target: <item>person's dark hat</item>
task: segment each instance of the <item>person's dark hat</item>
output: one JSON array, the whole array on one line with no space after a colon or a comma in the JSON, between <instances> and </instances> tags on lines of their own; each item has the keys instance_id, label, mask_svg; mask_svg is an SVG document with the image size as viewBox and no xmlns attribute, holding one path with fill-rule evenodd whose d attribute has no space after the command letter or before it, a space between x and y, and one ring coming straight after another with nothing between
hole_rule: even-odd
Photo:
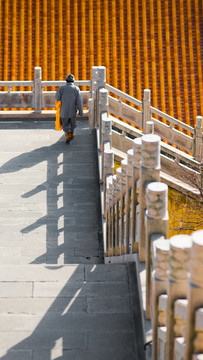
<instances>
[{"instance_id":1,"label":"person's dark hat","mask_svg":"<svg viewBox=\"0 0 203 360\"><path fill-rule=\"evenodd\" d=\"M69 82L74 82L75 80L75 79L74 75L70 73L70 75L69 73L66 77L66 81Z\"/></svg>"}]
</instances>

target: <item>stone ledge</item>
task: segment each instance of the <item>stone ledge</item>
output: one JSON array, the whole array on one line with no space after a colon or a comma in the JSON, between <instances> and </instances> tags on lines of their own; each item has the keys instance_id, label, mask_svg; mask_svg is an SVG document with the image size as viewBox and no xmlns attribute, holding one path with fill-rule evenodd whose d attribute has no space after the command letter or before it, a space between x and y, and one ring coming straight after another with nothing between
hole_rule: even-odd
<instances>
[{"instance_id":1,"label":"stone ledge","mask_svg":"<svg viewBox=\"0 0 203 360\"><path fill-rule=\"evenodd\" d=\"M50 119L55 119L56 114L56 110L42 110L41 113L36 113L35 111L31 110L10 110L8 111L0 111L0 120L4 120L5 119L7 120L12 119L10 120L19 119L23 119L27 118L39 120L39 119L43 119L43 120L47 118ZM86 119L89 115L89 111L88 110L84 110L84 115L82 118ZM79 117L79 115L76 116Z\"/></svg>"}]
</instances>

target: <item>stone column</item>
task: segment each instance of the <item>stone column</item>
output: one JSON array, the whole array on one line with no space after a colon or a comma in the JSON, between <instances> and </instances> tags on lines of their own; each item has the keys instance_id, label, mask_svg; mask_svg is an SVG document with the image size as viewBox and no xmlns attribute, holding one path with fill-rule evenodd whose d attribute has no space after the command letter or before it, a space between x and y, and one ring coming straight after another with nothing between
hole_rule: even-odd
<instances>
[{"instance_id":1,"label":"stone column","mask_svg":"<svg viewBox=\"0 0 203 360\"><path fill-rule=\"evenodd\" d=\"M34 101L35 113L41 114L42 102L42 94L41 77L41 67L35 67L34 70Z\"/></svg>"},{"instance_id":2,"label":"stone column","mask_svg":"<svg viewBox=\"0 0 203 360\"><path fill-rule=\"evenodd\" d=\"M124 255L126 250L125 247L125 224L126 206L126 186L127 168L127 160L122 160L121 163L121 254Z\"/></svg>"},{"instance_id":3,"label":"stone column","mask_svg":"<svg viewBox=\"0 0 203 360\"><path fill-rule=\"evenodd\" d=\"M148 184L147 189L147 201L146 224L146 318L149 319L151 318L151 269L152 265L151 261L152 257L152 246L153 248L152 237L159 233L159 237L168 238L168 187L166 184L159 182L153 182ZM144 226L145 221L144 221L142 226Z\"/></svg>"},{"instance_id":4,"label":"stone column","mask_svg":"<svg viewBox=\"0 0 203 360\"><path fill-rule=\"evenodd\" d=\"M150 182L154 181L158 182L160 179L160 136L153 134L147 134L142 137L141 155L140 172L140 204L139 225L140 223L139 230L139 236L140 240L139 249L139 258L141 262L145 262L145 245L146 237L145 220L146 198L146 185Z\"/></svg>"},{"instance_id":5,"label":"stone column","mask_svg":"<svg viewBox=\"0 0 203 360\"><path fill-rule=\"evenodd\" d=\"M167 288L167 279L168 263L170 244L169 240L162 239L153 241L153 269L152 280L153 278L152 295L152 311L153 315L152 317L153 339L152 348L153 356L153 360L158 360L158 326L161 325L158 321L158 306L159 296L162 294L166 294Z\"/></svg>"},{"instance_id":6,"label":"stone column","mask_svg":"<svg viewBox=\"0 0 203 360\"><path fill-rule=\"evenodd\" d=\"M144 91L143 106L143 111L142 116L143 116L142 120L143 124L142 129L143 127L143 133L146 134L146 123L149 121L151 121L151 91L149 89L145 89Z\"/></svg>"},{"instance_id":7,"label":"stone column","mask_svg":"<svg viewBox=\"0 0 203 360\"><path fill-rule=\"evenodd\" d=\"M133 169L133 149L131 149L127 151L127 170L126 189L126 253L132 253L132 236L131 231L132 207L132 197Z\"/></svg>"},{"instance_id":8,"label":"stone column","mask_svg":"<svg viewBox=\"0 0 203 360\"><path fill-rule=\"evenodd\" d=\"M140 171L141 151L141 147L142 139L141 137L133 140L133 170L132 189L132 230L131 228L132 234L132 250L134 253L136 241L136 237L137 213L138 197L137 188L137 183L140 175Z\"/></svg>"},{"instance_id":9,"label":"stone column","mask_svg":"<svg viewBox=\"0 0 203 360\"><path fill-rule=\"evenodd\" d=\"M168 295L167 320L167 353L166 360L173 360L174 344L174 323L175 325L174 316L174 304L175 300L179 299L183 299L187 297L188 275L190 260L191 249L192 243L190 235L178 235L174 236L170 239L169 267L168 280L168 287L167 291Z\"/></svg>"},{"instance_id":10,"label":"stone column","mask_svg":"<svg viewBox=\"0 0 203 360\"><path fill-rule=\"evenodd\" d=\"M121 200L121 167L120 167L116 169L116 188L117 192L116 199L116 255L118 255L118 257L121 253L121 244L120 237L121 239L120 229L121 211L121 204L120 206Z\"/></svg>"},{"instance_id":11,"label":"stone column","mask_svg":"<svg viewBox=\"0 0 203 360\"><path fill-rule=\"evenodd\" d=\"M194 325L195 317L195 310L199 307L203 307L203 230L199 230L192 234L192 247L191 254L190 271L190 275L188 291L188 310L187 315L186 336L186 340L185 359L190 360L192 359L192 355L194 351L194 342L195 334L194 330L195 324Z\"/></svg>"}]
</instances>

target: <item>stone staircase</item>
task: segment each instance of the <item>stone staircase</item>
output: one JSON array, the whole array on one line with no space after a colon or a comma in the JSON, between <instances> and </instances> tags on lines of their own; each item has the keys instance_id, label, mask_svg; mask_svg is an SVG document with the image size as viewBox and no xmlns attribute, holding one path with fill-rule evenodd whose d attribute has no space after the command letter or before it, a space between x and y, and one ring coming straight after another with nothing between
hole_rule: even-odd
<instances>
[{"instance_id":1,"label":"stone staircase","mask_svg":"<svg viewBox=\"0 0 203 360\"><path fill-rule=\"evenodd\" d=\"M81 359L85 360L114 359L119 360L144 359L142 338L136 335L140 330L140 313L132 299L137 296L134 279L135 269L132 264L104 265L101 229L100 199L95 134L88 129L88 121L81 118L78 122L74 140L67 145L63 134L53 130L53 121L9 121L0 123L0 286L0 359L15 360Z\"/></svg>"}]
</instances>

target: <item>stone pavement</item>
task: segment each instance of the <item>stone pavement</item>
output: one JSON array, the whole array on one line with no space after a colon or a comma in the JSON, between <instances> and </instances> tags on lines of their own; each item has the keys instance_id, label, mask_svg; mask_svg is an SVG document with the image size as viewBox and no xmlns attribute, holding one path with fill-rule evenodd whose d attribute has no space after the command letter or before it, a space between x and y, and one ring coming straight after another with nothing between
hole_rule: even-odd
<instances>
[{"instance_id":1,"label":"stone pavement","mask_svg":"<svg viewBox=\"0 0 203 360\"><path fill-rule=\"evenodd\" d=\"M53 131L53 121L0 122L0 359L9 360L45 360L60 359L89 360L112 359L121 360L142 359L137 348L135 338L136 323L132 300L133 285L128 264L104 265L102 244L96 145L95 137L88 128L88 121L81 119L78 123L74 140L67 146L63 132Z\"/></svg>"}]
</instances>

